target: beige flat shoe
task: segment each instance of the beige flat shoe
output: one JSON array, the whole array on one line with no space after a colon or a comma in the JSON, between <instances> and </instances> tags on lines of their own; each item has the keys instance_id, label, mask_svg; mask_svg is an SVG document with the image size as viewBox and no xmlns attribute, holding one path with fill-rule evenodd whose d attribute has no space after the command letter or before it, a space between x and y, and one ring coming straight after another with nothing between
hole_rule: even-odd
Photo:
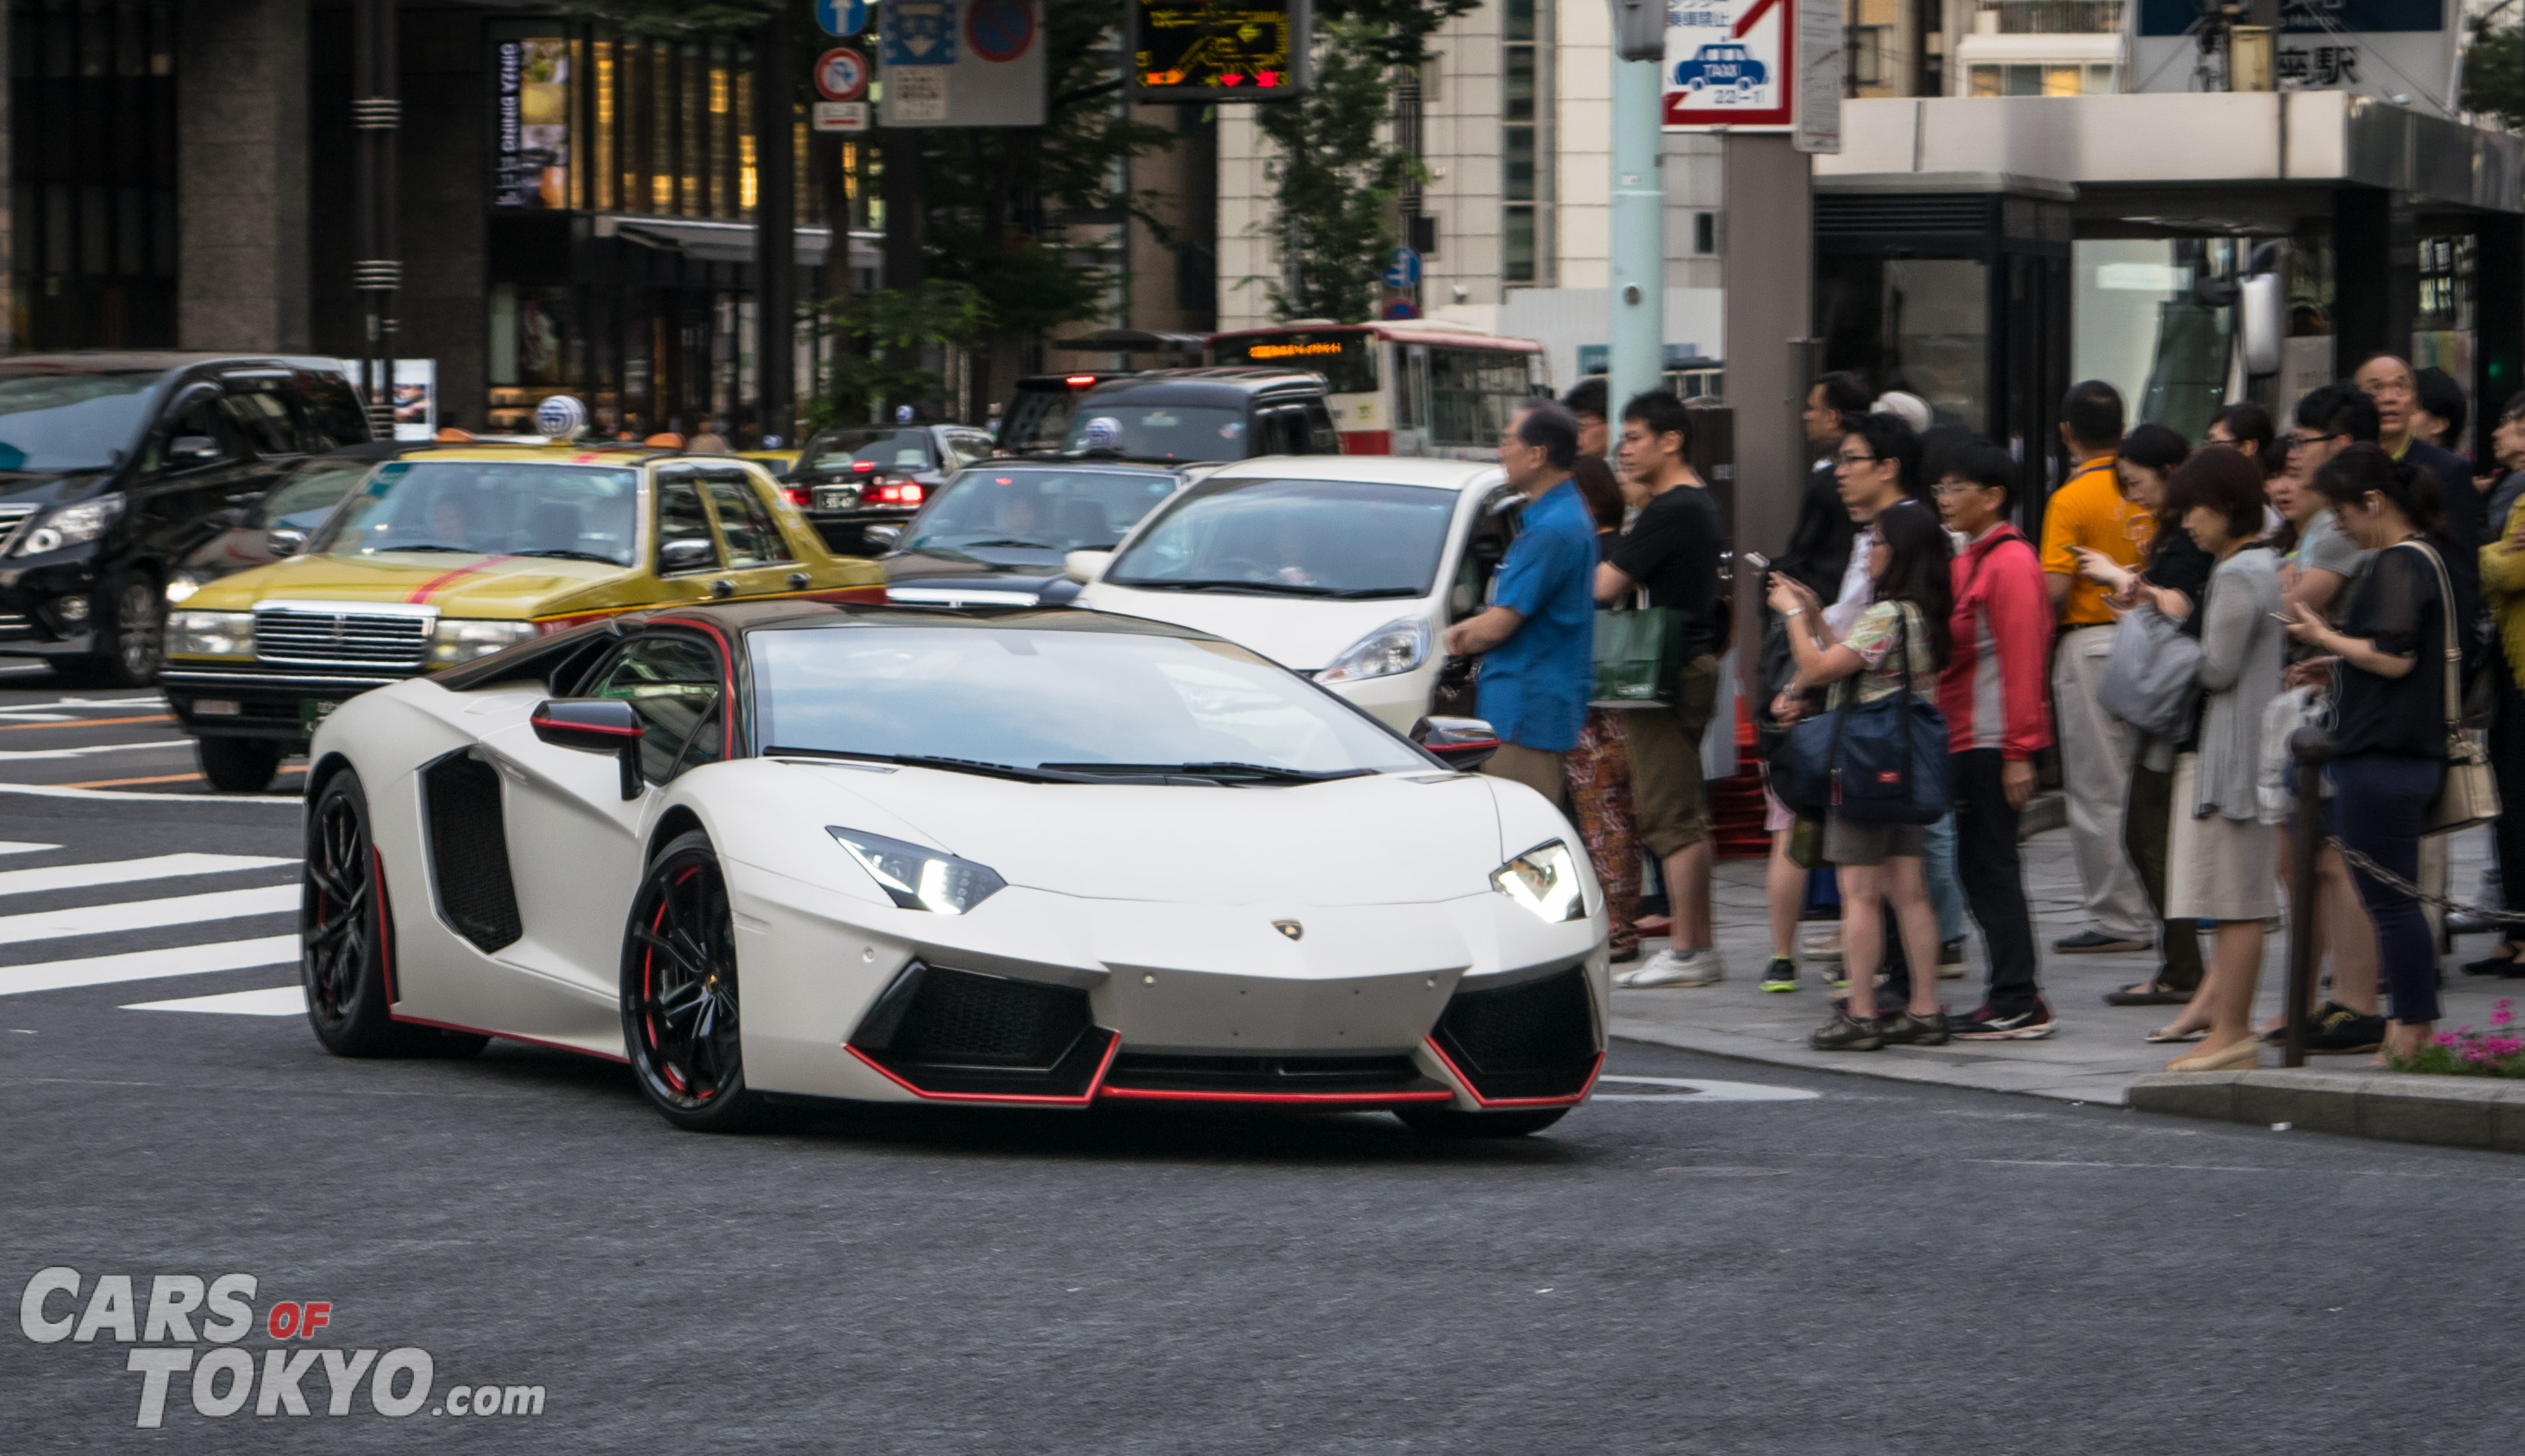
<instances>
[{"instance_id":1,"label":"beige flat shoe","mask_svg":"<svg viewBox=\"0 0 2525 1456\"><path fill-rule=\"evenodd\" d=\"M2209 1072L2251 1069L2259 1065L2260 1044L2257 1038L2248 1035L2218 1050L2192 1057L2176 1059L2168 1064L2166 1071L2178 1073Z\"/></svg>"}]
</instances>

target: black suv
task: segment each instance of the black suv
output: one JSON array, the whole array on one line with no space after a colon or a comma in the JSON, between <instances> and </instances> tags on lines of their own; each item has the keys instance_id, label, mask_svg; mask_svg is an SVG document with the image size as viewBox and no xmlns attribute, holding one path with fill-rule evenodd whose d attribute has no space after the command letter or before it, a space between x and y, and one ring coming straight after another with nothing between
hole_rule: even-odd
<instances>
[{"instance_id":1,"label":"black suv","mask_svg":"<svg viewBox=\"0 0 2525 1456\"><path fill-rule=\"evenodd\" d=\"M371 439L365 413L336 360L163 352L89 352L0 359L0 655L38 656L76 679L132 687L154 681L162 659L167 582L193 552L234 525L305 457Z\"/></svg>"},{"instance_id":2,"label":"black suv","mask_svg":"<svg viewBox=\"0 0 2525 1456\"><path fill-rule=\"evenodd\" d=\"M986 460L950 478L901 533L899 549L883 557L889 603L962 608L1063 605L1074 598L1080 585L1064 574L1064 557L1073 550L1110 550L1150 511L1208 468L1026 457Z\"/></svg>"},{"instance_id":3,"label":"black suv","mask_svg":"<svg viewBox=\"0 0 2525 1456\"><path fill-rule=\"evenodd\" d=\"M1060 454L1072 457L1101 455L1149 462L1222 462L1265 455L1340 454L1340 443L1326 400L1324 379L1316 374L1255 366L1217 366L1142 372L1094 386L1078 398Z\"/></svg>"}]
</instances>

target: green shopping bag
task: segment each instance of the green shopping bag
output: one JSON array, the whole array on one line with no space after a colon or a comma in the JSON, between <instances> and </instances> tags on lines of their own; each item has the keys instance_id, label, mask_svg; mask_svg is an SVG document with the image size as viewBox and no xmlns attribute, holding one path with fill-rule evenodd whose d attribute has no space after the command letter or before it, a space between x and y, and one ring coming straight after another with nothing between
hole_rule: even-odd
<instances>
[{"instance_id":1,"label":"green shopping bag","mask_svg":"<svg viewBox=\"0 0 2525 1456\"><path fill-rule=\"evenodd\" d=\"M1688 614L1668 607L1631 610L1601 610L1595 613L1591 707L1619 709L1670 707L1676 698Z\"/></svg>"}]
</instances>

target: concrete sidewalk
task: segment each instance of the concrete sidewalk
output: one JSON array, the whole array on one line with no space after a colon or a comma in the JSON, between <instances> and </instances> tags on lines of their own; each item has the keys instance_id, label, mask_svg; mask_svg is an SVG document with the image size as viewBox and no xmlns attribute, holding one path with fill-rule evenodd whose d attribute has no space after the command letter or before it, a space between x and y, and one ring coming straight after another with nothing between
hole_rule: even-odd
<instances>
[{"instance_id":1,"label":"concrete sidewalk","mask_svg":"<svg viewBox=\"0 0 2525 1456\"><path fill-rule=\"evenodd\" d=\"M2025 843L2028 888L2044 957L2042 982L2061 1030L2040 1041L1954 1042L1939 1048L1890 1048L1870 1053L1811 1051L1805 1038L1829 1019L1826 964L1803 965L1798 994L1763 993L1757 985L1770 951L1763 900L1763 860L1721 861L1714 892L1718 941L1725 958L1727 979L1710 987L1614 991L1612 1034L1625 1038L1768 1064L2115 1105L2125 1103L2128 1084L2187 1049L2147 1043L2146 1032L2172 1020L2180 1007L2109 1008L2100 998L2107 991L2146 978L2155 965L2153 954L2056 955L2051 942L2083 928L2075 869L2064 829L2037 834ZM2463 936L2448 961L2442 1027L2487 1026L2495 1001L2511 995L2525 1004L2525 980L2465 978L2458 963L2490 953L2495 936ZM2489 847L2485 829L2459 836L2452 848L2451 885L2458 900L2472 897ZM1963 1014L1979 1004L1987 971L1977 930L1969 930L1967 978L1942 983L1950 1014ZM2286 979L2286 935L2269 935L2255 1017L2277 1015ZM2310 1058L2309 1067L2327 1072L2365 1073L2368 1056ZM2265 1052L2264 1065L2279 1066L2277 1048Z\"/></svg>"}]
</instances>

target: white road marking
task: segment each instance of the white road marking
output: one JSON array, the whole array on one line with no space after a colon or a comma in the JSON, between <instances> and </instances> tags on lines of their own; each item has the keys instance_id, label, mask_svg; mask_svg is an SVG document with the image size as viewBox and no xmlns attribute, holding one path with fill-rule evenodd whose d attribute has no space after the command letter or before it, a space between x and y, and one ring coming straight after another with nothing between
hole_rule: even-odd
<instances>
[{"instance_id":1,"label":"white road marking","mask_svg":"<svg viewBox=\"0 0 2525 1456\"><path fill-rule=\"evenodd\" d=\"M0 714L12 714L59 708L79 708L144 706L164 707L167 701L162 695L152 694L146 696L107 699L74 696L43 702L17 703L0 709Z\"/></svg>"},{"instance_id":2,"label":"white road marking","mask_svg":"<svg viewBox=\"0 0 2525 1456\"><path fill-rule=\"evenodd\" d=\"M178 853L131 860L0 872L0 896L285 866L298 863L293 859L203 853Z\"/></svg>"},{"instance_id":3,"label":"white road marking","mask_svg":"<svg viewBox=\"0 0 2525 1456\"><path fill-rule=\"evenodd\" d=\"M0 917L0 945L46 939L141 929L297 910L300 902L300 886L290 884L92 906Z\"/></svg>"},{"instance_id":4,"label":"white road marking","mask_svg":"<svg viewBox=\"0 0 2525 1456\"><path fill-rule=\"evenodd\" d=\"M0 841L0 854L11 854L46 851L58 849L60 845L38 843L25 841Z\"/></svg>"},{"instance_id":5,"label":"white road marking","mask_svg":"<svg viewBox=\"0 0 2525 1456\"><path fill-rule=\"evenodd\" d=\"M1644 1085L1681 1089L1681 1096L1674 1092L1623 1093L1597 1092L1589 1099L1594 1102L1657 1102L1700 1104L1713 1102L1772 1102L1813 1100L1822 1095L1815 1091L1782 1086L1723 1080L1607 1075L1600 1076L1597 1082Z\"/></svg>"},{"instance_id":6,"label":"white road marking","mask_svg":"<svg viewBox=\"0 0 2525 1456\"><path fill-rule=\"evenodd\" d=\"M190 748L194 741L189 738L129 743L102 744L77 747L23 750L0 750L0 762L10 762L78 758L101 753L150 749Z\"/></svg>"},{"instance_id":7,"label":"white road marking","mask_svg":"<svg viewBox=\"0 0 2525 1456\"><path fill-rule=\"evenodd\" d=\"M301 1016L308 1010L303 987L297 984L148 1002L128 1004L119 1009L260 1016Z\"/></svg>"},{"instance_id":8,"label":"white road marking","mask_svg":"<svg viewBox=\"0 0 2525 1456\"><path fill-rule=\"evenodd\" d=\"M0 968L0 996L289 964L299 959L299 940L295 933L238 941L162 949Z\"/></svg>"},{"instance_id":9,"label":"white road marking","mask_svg":"<svg viewBox=\"0 0 2525 1456\"><path fill-rule=\"evenodd\" d=\"M19 708L0 708L0 718L28 721L72 721L76 715Z\"/></svg>"},{"instance_id":10,"label":"white road marking","mask_svg":"<svg viewBox=\"0 0 2525 1456\"><path fill-rule=\"evenodd\" d=\"M58 798L120 801L168 801L200 804L237 803L301 805L303 796L292 794L173 793L78 788L62 785L38 784L0 781L0 792Z\"/></svg>"}]
</instances>

